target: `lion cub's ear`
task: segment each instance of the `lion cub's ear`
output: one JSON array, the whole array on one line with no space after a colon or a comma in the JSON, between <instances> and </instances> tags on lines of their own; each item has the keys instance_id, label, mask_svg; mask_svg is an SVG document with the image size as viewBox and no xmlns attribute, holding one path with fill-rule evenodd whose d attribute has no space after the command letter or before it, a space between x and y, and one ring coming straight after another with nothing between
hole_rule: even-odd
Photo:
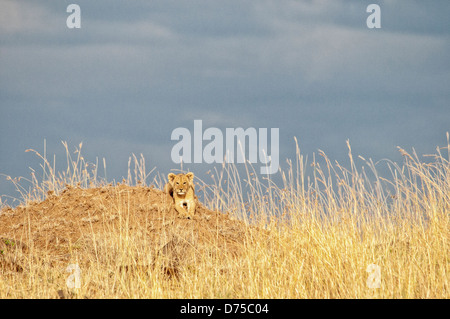
<instances>
[{"instance_id":1,"label":"lion cub's ear","mask_svg":"<svg viewBox=\"0 0 450 319\"><path fill-rule=\"evenodd\" d=\"M171 184L176 176L174 173L169 173L168 176L168 180Z\"/></svg>"},{"instance_id":2,"label":"lion cub's ear","mask_svg":"<svg viewBox=\"0 0 450 319\"><path fill-rule=\"evenodd\" d=\"M190 182L192 182L194 177L194 173L190 172L189 171L186 175L186 176Z\"/></svg>"}]
</instances>

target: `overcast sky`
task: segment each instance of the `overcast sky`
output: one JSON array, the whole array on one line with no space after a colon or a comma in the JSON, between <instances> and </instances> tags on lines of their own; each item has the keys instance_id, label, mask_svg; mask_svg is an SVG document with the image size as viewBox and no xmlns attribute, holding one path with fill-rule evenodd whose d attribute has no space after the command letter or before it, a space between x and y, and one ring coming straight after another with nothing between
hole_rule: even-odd
<instances>
[{"instance_id":1,"label":"overcast sky","mask_svg":"<svg viewBox=\"0 0 450 319\"><path fill-rule=\"evenodd\" d=\"M450 130L450 0L415 1L411 0L360 1L338 0L214 0L90 1L52 1L0 0L0 174L30 177L30 167L39 170L40 159L24 150L31 148L41 152L46 139L48 156L55 154L58 165L66 163L62 141L67 141L72 151L83 141L83 155L89 161L106 158L108 179L119 180L127 174L128 158L133 154L143 154L149 169L154 167L164 176L172 169L180 167L171 161L171 149L177 142L171 140L171 132L179 126L192 130L195 118L203 121L203 128L280 128L280 162L283 169L285 160L295 156L294 136L298 138L302 153L310 156L320 148L332 159L345 163L347 156L346 139L350 140L353 153L377 161L384 158L402 161L396 147L415 148L419 154L434 152L437 146L446 146L446 132ZM68 29L66 7L73 2L81 7L81 29ZM368 29L366 7L372 3L379 4L381 9L381 29ZM0 194L16 195L4 176L0 176ZM206 163L186 166L200 176L210 168Z\"/></svg>"}]
</instances>

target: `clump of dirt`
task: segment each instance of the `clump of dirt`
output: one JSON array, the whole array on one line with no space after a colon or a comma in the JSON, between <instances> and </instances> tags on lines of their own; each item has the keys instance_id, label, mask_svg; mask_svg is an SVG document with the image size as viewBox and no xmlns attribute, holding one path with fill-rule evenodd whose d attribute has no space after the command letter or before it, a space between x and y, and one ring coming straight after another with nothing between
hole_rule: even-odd
<instances>
[{"instance_id":1,"label":"clump of dirt","mask_svg":"<svg viewBox=\"0 0 450 319\"><path fill-rule=\"evenodd\" d=\"M107 259L113 254L120 256L121 245L126 237L134 241L138 237L141 248L136 250L138 255L148 249L153 258L159 258L165 272L171 275L176 274L184 267L188 266L199 252L210 254L225 254L238 255L242 250L244 233L248 227L243 222L230 218L228 214L210 210L199 202L193 219L179 218L177 212L166 204L166 194L160 190L153 187L119 185L85 189L78 187L68 186L58 194L50 192L44 201L29 203L25 206L19 206L14 209L9 207L3 208L0 212L0 273L8 271L21 272L28 266L23 260L23 256L32 251L34 256L42 256L50 266L62 267L71 261L78 250L77 261L88 264L95 254L96 260ZM125 260L120 269L127 270L135 263L128 264Z\"/></svg>"}]
</instances>

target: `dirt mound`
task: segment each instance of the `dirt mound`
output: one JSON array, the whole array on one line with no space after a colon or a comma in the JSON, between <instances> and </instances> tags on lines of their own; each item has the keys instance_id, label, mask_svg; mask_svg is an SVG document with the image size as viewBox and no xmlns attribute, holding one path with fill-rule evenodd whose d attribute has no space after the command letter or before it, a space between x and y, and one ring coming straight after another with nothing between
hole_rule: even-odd
<instances>
[{"instance_id":1,"label":"dirt mound","mask_svg":"<svg viewBox=\"0 0 450 319\"><path fill-rule=\"evenodd\" d=\"M120 185L86 189L68 186L59 194L49 193L44 201L30 203L26 206L20 206L14 209L7 207L0 211L0 273L7 271L20 272L27 268L26 255L41 256L50 267L63 267L74 260L78 263L88 264L94 259L111 265L111 258L120 259L117 264L127 271L130 267L140 265L148 266L159 256L165 271L172 274L189 265L198 252L210 254L239 254L242 249L244 233L248 227L240 221L232 219L226 214L209 210L199 202L194 219L184 219L177 217L177 213L164 204L165 194L160 190L152 187ZM131 256L123 256L123 250L136 252Z\"/></svg>"}]
</instances>

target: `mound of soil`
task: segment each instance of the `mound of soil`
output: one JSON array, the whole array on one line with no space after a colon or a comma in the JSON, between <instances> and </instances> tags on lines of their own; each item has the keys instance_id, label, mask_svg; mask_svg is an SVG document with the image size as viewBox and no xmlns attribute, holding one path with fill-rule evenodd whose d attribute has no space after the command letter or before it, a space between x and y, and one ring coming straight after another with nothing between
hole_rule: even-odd
<instances>
[{"instance_id":1,"label":"mound of soil","mask_svg":"<svg viewBox=\"0 0 450 319\"><path fill-rule=\"evenodd\" d=\"M163 256L166 261L164 270L171 274L176 273L184 266L188 265L194 254L199 251L212 253L239 254L242 248L244 233L248 227L242 222L231 218L226 214L209 210L199 202L193 219L179 218L175 210L165 204L166 196L162 191L151 187L120 185L86 189L68 186L58 195L50 192L43 202L34 202L13 209L9 207L3 208L0 212L0 273L8 271L21 272L28 266L25 257L32 250L34 256L41 256L52 266L63 266L73 260L74 252L81 246L84 250L84 256L95 255L98 260L100 246L119 255L118 241L128 238L137 239L144 245L140 252L147 250L154 256ZM125 263L122 267L126 269L130 266Z\"/></svg>"}]
</instances>

